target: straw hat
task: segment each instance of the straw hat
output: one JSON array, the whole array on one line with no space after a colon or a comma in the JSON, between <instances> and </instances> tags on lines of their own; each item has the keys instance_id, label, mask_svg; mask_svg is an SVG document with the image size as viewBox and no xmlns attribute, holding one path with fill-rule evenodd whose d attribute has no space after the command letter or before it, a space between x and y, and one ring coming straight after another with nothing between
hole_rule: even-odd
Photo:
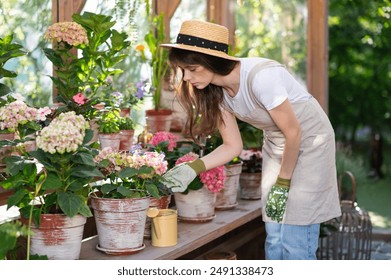
<instances>
[{"instance_id":1,"label":"straw hat","mask_svg":"<svg viewBox=\"0 0 391 280\"><path fill-rule=\"evenodd\" d=\"M228 51L229 33L227 28L221 25L216 24L199 20L189 20L183 22L181 26L180 31L177 37L176 43L172 44L161 44L160 47L171 48L175 48L193 51L232 60L238 61L238 58L228 55Z\"/></svg>"}]
</instances>

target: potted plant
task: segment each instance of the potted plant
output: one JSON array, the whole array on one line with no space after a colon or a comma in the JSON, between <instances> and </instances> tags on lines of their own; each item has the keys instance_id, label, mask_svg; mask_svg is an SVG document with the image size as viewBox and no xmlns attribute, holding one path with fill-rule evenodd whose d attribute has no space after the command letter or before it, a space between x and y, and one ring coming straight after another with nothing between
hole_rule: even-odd
<instances>
[{"instance_id":1,"label":"potted plant","mask_svg":"<svg viewBox=\"0 0 391 280\"><path fill-rule=\"evenodd\" d=\"M163 14L152 16L147 8L147 14L151 17L150 21L151 25L150 24L149 32L145 35L144 40L150 54L149 56L146 55L146 51L144 45L140 44L136 48L143 62L148 62L151 69L151 82L150 91L153 101L153 109L146 110L146 115L149 129L153 133L160 131L170 131L172 116L172 110L162 108L161 103L161 97L163 90L164 79L169 68L167 61L168 56L168 52L165 48L160 48L159 45L164 42L165 38L164 25L164 16ZM150 59L146 58L150 57Z\"/></svg>"},{"instance_id":2,"label":"potted plant","mask_svg":"<svg viewBox=\"0 0 391 280\"><path fill-rule=\"evenodd\" d=\"M98 126L98 136L101 148L102 149L106 147L110 147L114 150L119 150L120 142L120 123L121 119L120 114L118 109L113 108L109 108L102 111L100 111L96 121Z\"/></svg>"},{"instance_id":3,"label":"potted plant","mask_svg":"<svg viewBox=\"0 0 391 280\"><path fill-rule=\"evenodd\" d=\"M224 183L225 177L224 166L220 166L201 173L192 181L184 192L175 192L174 195L176 206L178 210L178 217L181 221L188 222L207 222L213 220L215 216L215 210L216 196L219 191L224 188ZM191 152L177 159L176 165L186 162L195 160L199 157L196 153Z\"/></svg>"},{"instance_id":4,"label":"potted plant","mask_svg":"<svg viewBox=\"0 0 391 280\"><path fill-rule=\"evenodd\" d=\"M150 204L150 197L154 197L158 198L163 189L165 189L162 175L167 171L167 162L164 157L164 154L153 151L145 151L136 145L129 153L114 151L110 148L105 148L96 156L95 160L100 168L101 172L105 175L105 180L100 184L96 184L96 191L91 194L91 202L97 226L99 242L97 249L109 254L131 254L144 249L143 239L146 221L146 216L147 210Z\"/></svg>"},{"instance_id":5,"label":"potted plant","mask_svg":"<svg viewBox=\"0 0 391 280\"><path fill-rule=\"evenodd\" d=\"M243 143L243 150L238 158L243 161L242 173L241 173L239 181L240 189L240 198L245 199L260 199L261 197L262 166L262 157L263 131L245 122L238 120L238 124L240 131Z\"/></svg>"},{"instance_id":6,"label":"potted plant","mask_svg":"<svg viewBox=\"0 0 391 280\"><path fill-rule=\"evenodd\" d=\"M248 150L242 150L242 151L239 157L243 162L243 169L240 178L240 197L243 199L260 199L261 195L262 165L262 151L255 149Z\"/></svg>"},{"instance_id":7,"label":"potted plant","mask_svg":"<svg viewBox=\"0 0 391 280\"><path fill-rule=\"evenodd\" d=\"M122 151L129 151L131 148L133 144L133 139L135 128L135 124L133 120L128 116L124 116L126 117L121 117L119 121L120 137L120 141L119 150Z\"/></svg>"},{"instance_id":8,"label":"potted plant","mask_svg":"<svg viewBox=\"0 0 391 280\"><path fill-rule=\"evenodd\" d=\"M29 106L21 100L21 96L14 95L19 99L10 96L7 98L10 102L0 107L0 162L1 170L3 170L4 166L2 161L5 156L9 155L13 152L22 153L26 150L31 150L35 149L35 133L42 128L42 124L46 119L46 118L52 111L48 108L35 108Z\"/></svg>"},{"instance_id":9,"label":"potted plant","mask_svg":"<svg viewBox=\"0 0 391 280\"><path fill-rule=\"evenodd\" d=\"M39 132L36 139L37 149L22 156L11 156L6 158L6 171L9 176L2 184L4 188L13 190L14 194L7 201L8 207L15 206L19 207L21 218L27 224L29 229L27 242L27 258L32 254L47 255L49 259L75 259L79 257L81 242L86 217L93 216L87 204L90 189L89 184L103 175L97 168L94 158L98 151L86 145L93 134L88 128L88 122L81 116L71 111L61 114ZM44 240L47 236L51 240ZM64 225L65 229L58 226Z\"/></svg>"},{"instance_id":10,"label":"potted plant","mask_svg":"<svg viewBox=\"0 0 391 280\"><path fill-rule=\"evenodd\" d=\"M225 175L224 188L217 193L216 202L216 210L229 210L235 208L238 203L237 201L239 188L239 182L240 176L242 172L243 161L238 157L236 157L224 165ZM211 152L223 143L221 135L217 131L216 133L206 138L205 151L206 154Z\"/></svg>"},{"instance_id":11,"label":"potted plant","mask_svg":"<svg viewBox=\"0 0 391 280\"><path fill-rule=\"evenodd\" d=\"M129 83L123 91L119 91L115 90L114 82L112 77L108 77L106 80L106 89L104 86L100 89L102 93L99 98L105 106L119 108L121 117L130 117L131 109L139 104L143 100L144 94L144 90L143 88L144 84L142 81L134 83Z\"/></svg>"},{"instance_id":12,"label":"potted plant","mask_svg":"<svg viewBox=\"0 0 391 280\"><path fill-rule=\"evenodd\" d=\"M112 76L122 73L123 70L116 68L117 64L126 58L125 50L130 46L130 41L128 41L128 35L124 32L119 32L112 27L117 23L112 21L112 17L89 12L85 12L81 15L75 13L72 17L73 21L69 22L58 22L50 26L44 36L45 39L53 42L53 48L44 48L44 53L56 68L56 75L51 78L57 90L57 101L63 103L65 106L60 106L59 110L64 111L71 110L83 115L88 119L92 118L95 111L93 106L101 101L96 98L99 91L107 85L107 79ZM78 94L82 94L85 99L82 106L73 99ZM81 53L80 58L77 53Z\"/></svg>"}]
</instances>

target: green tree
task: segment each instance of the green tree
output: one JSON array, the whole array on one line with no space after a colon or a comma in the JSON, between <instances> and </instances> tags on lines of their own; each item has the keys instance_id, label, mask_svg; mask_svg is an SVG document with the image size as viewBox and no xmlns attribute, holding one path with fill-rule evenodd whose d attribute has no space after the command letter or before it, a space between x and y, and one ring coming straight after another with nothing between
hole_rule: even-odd
<instances>
[{"instance_id":1,"label":"green tree","mask_svg":"<svg viewBox=\"0 0 391 280\"><path fill-rule=\"evenodd\" d=\"M391 48L391 2L387 0L370 1L364 0L329 0L329 98L329 114L331 121L337 132L337 137L354 143L357 130L364 127L368 127L373 130L389 132L391 127Z\"/></svg>"}]
</instances>

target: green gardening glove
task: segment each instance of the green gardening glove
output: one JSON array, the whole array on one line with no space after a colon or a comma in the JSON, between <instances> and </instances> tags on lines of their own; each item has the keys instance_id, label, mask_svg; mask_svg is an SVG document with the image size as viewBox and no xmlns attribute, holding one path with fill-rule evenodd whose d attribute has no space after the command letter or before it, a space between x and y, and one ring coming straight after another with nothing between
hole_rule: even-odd
<instances>
[{"instance_id":1,"label":"green gardening glove","mask_svg":"<svg viewBox=\"0 0 391 280\"><path fill-rule=\"evenodd\" d=\"M174 192L184 192L188 186L195 178L198 175L206 169L204 164L201 159L197 159L190 162L186 162L175 166L164 174L163 176L166 180L165 184L167 188L169 188Z\"/></svg>"},{"instance_id":2,"label":"green gardening glove","mask_svg":"<svg viewBox=\"0 0 391 280\"><path fill-rule=\"evenodd\" d=\"M265 208L266 214L270 218L275 221L280 222L282 221L286 206L286 202L288 198L288 194L290 185L290 179L283 179L278 176L276 183L272 187L269 193Z\"/></svg>"}]
</instances>

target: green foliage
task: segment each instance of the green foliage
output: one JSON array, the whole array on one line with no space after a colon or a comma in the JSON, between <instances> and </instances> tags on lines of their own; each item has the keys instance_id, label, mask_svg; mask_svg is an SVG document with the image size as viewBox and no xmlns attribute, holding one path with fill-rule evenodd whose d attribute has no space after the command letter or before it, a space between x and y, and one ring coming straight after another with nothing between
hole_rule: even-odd
<instances>
[{"instance_id":1,"label":"green foliage","mask_svg":"<svg viewBox=\"0 0 391 280\"><path fill-rule=\"evenodd\" d=\"M329 7L329 90L330 94L329 109L330 120L336 129L338 138L354 142L357 130L363 127L369 127L373 130L389 132L391 125L391 78L391 54L390 50L391 44L391 26L390 22L391 12L391 4L389 0L371 1L360 0L356 1L344 0L340 1L332 0Z\"/></svg>"},{"instance_id":2,"label":"green foliage","mask_svg":"<svg viewBox=\"0 0 391 280\"><path fill-rule=\"evenodd\" d=\"M2 187L13 191L7 202L8 207L15 206L19 207L21 215L26 218L33 217L36 225L39 225L40 217L40 213L63 213L70 217L80 214L87 217L92 215L87 203L89 192L88 184L95 178L104 177L97 169L93 156L98 152L85 144L74 153L51 154L40 149L27 153L28 157L20 156L10 156L5 159L6 167L6 180L2 182ZM87 131L84 144L91 140L92 135L92 131ZM40 207L35 207L30 203L39 201Z\"/></svg>"},{"instance_id":3,"label":"green foliage","mask_svg":"<svg viewBox=\"0 0 391 280\"><path fill-rule=\"evenodd\" d=\"M235 34L235 48L232 53L241 57L251 57L258 56L271 58L283 63L305 80L306 66L306 25L306 0L250 0L248 1L239 1L235 8L235 23L236 27Z\"/></svg>"},{"instance_id":4,"label":"green foliage","mask_svg":"<svg viewBox=\"0 0 391 280\"><path fill-rule=\"evenodd\" d=\"M154 109L159 110L161 105L161 101L162 85L164 81L164 78L168 70L168 53L167 49L159 47L159 45L165 42L164 23L164 13L159 15L155 16L151 19L151 24L149 32L145 35L144 39L148 47L151 54L150 66L152 67L151 83L153 98Z\"/></svg>"},{"instance_id":5,"label":"green foliage","mask_svg":"<svg viewBox=\"0 0 391 280\"><path fill-rule=\"evenodd\" d=\"M98 126L98 131L101 133L110 134L115 133L119 133L120 129L121 121L122 121L120 115L119 110L112 108L109 110L105 110L99 113L97 122Z\"/></svg>"},{"instance_id":6,"label":"green foliage","mask_svg":"<svg viewBox=\"0 0 391 280\"><path fill-rule=\"evenodd\" d=\"M60 42L53 48L44 48L44 52L46 56L56 67L56 75L50 76L58 91L58 96L57 100L65 104L65 109L75 111L80 114L82 114L90 120L94 111L92 106L100 101L95 99L98 91L107 85L107 80L112 76L122 73L124 70L116 68L117 64L125 59L127 54L123 53L130 45L127 33L119 32L113 28L116 22L112 21L112 17L88 12L85 12L81 15L75 13L72 17L73 21L79 24L86 30L88 39L88 44L81 44L77 46L72 46L64 42ZM81 91L88 99L82 103L77 102L72 98ZM81 58L72 50L81 50Z\"/></svg>"},{"instance_id":7,"label":"green foliage","mask_svg":"<svg viewBox=\"0 0 391 280\"><path fill-rule=\"evenodd\" d=\"M15 255L15 251L18 237L27 235L27 230L25 226L21 222L16 220L16 221L7 222L0 224L0 260L11 259L16 259L16 257L10 258L10 255Z\"/></svg>"},{"instance_id":8,"label":"green foliage","mask_svg":"<svg viewBox=\"0 0 391 280\"><path fill-rule=\"evenodd\" d=\"M123 198L137 198L144 197L150 195L159 199L160 195L159 189L163 189L162 179L159 175L155 175L147 180L142 179L144 175L145 178L150 177L150 174L154 172L153 167L143 166L137 170L136 168L126 167L117 173L117 172L110 174L109 179L111 179L109 183L105 183L97 186L97 188L104 198L114 198L118 199Z\"/></svg>"},{"instance_id":9,"label":"green foliage","mask_svg":"<svg viewBox=\"0 0 391 280\"><path fill-rule=\"evenodd\" d=\"M34 0L28 1L9 0L0 2L0 35L8 34L11 30L14 34L14 40L25 48L28 53L20 58L9 63L9 67L19 74L15 79L4 79L4 83L15 92L22 94L26 99L29 104L39 107L43 107L49 105L51 89L50 81L47 76L50 70L45 59L42 49L46 43L40 40L44 30L52 22L52 16L51 1L46 1Z\"/></svg>"},{"instance_id":10,"label":"green foliage","mask_svg":"<svg viewBox=\"0 0 391 280\"><path fill-rule=\"evenodd\" d=\"M17 73L13 71L5 69L5 65L10 59L25 55L28 53L23 50L23 46L19 44L13 42L14 33L1 38L0 36L0 79L5 78L3 77L10 78L15 78L17 75ZM11 89L3 83L0 83L0 98L11 92Z\"/></svg>"},{"instance_id":11,"label":"green foliage","mask_svg":"<svg viewBox=\"0 0 391 280\"><path fill-rule=\"evenodd\" d=\"M119 129L122 130L134 130L135 126L135 124L131 117L121 117L119 121Z\"/></svg>"}]
</instances>

